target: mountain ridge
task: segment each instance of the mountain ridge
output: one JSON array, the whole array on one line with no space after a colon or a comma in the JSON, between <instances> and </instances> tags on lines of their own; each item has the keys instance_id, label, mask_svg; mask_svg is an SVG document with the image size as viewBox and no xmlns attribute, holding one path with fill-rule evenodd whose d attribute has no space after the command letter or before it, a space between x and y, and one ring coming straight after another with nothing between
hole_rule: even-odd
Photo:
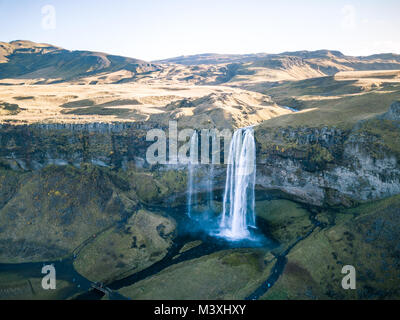
<instances>
[{"instance_id":1,"label":"mountain ridge","mask_svg":"<svg viewBox=\"0 0 400 320\"><path fill-rule=\"evenodd\" d=\"M363 57L348 56L337 50L320 50L310 51L304 50L274 54L262 53L240 54L227 54L205 53L193 55L187 55L149 62L139 59L99 52L83 50L68 50L61 47L45 43L37 43L27 40L15 40L10 42L0 42L0 79L18 79L19 83L46 84L65 82L72 82L82 84L118 83L148 81L163 81L168 82L172 79L180 83L187 83L197 85L231 84L240 86L244 83L263 81L273 83L283 81L294 81L317 77L331 76L343 71L387 70L400 70L400 55L392 53L377 54ZM27 79L35 81L23 81Z\"/></svg>"},{"instance_id":2,"label":"mountain ridge","mask_svg":"<svg viewBox=\"0 0 400 320\"><path fill-rule=\"evenodd\" d=\"M121 70L126 70L133 74L157 70L157 66L148 62L138 59L126 57L99 52L80 50L69 50L48 44L36 43L25 40L16 40L8 43L4 42L0 42L0 79L11 78L38 78L68 80L102 72L113 72Z\"/></svg>"}]
</instances>

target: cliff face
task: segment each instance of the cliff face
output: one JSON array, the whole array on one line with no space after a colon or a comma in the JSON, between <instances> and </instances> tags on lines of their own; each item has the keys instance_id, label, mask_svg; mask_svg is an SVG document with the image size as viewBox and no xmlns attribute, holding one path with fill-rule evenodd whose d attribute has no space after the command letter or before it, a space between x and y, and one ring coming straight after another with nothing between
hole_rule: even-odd
<instances>
[{"instance_id":1,"label":"cliff face","mask_svg":"<svg viewBox=\"0 0 400 320\"><path fill-rule=\"evenodd\" d=\"M70 164L79 167L81 163L88 163L111 168L124 166L126 161L141 160L136 158L144 155L147 147L150 143L146 143L146 130L157 128L157 125L138 123L93 123L89 124L41 124L16 126L0 125L0 160L13 169L32 170L37 170L51 164L60 165Z\"/></svg>"},{"instance_id":2,"label":"cliff face","mask_svg":"<svg viewBox=\"0 0 400 320\"><path fill-rule=\"evenodd\" d=\"M319 206L351 206L361 201L376 200L400 193L400 125L397 119L388 118L394 111L393 104L390 111L380 118L359 122L352 128L327 127L269 128L261 125L256 128L257 152L257 189L268 191L281 191L287 197L303 202ZM3 166L19 171L39 170L49 165L72 165L79 168L81 164L86 163L115 170L128 171L124 176L129 177L130 172L138 172L149 179L150 184L158 186L154 192L144 191L143 196L149 202L173 202L175 198L166 198L184 193L186 189L186 167L182 165L162 165L150 166L145 158L147 148L154 142L146 142L146 134L149 129L157 128L157 124L147 123L96 123L84 125L58 124L22 126L2 125L0 129L0 162ZM194 191L202 192L206 190L209 165L199 165L198 174L200 178ZM214 172L214 188L223 189L225 173L224 166L217 166ZM141 183L136 187L145 189Z\"/></svg>"},{"instance_id":3,"label":"cliff face","mask_svg":"<svg viewBox=\"0 0 400 320\"><path fill-rule=\"evenodd\" d=\"M400 193L400 168L399 164L400 126L396 121L375 119L359 123L350 130L324 127L320 128L275 129L271 130L260 128L256 135L259 147L258 152L257 182L260 187L267 189L278 189L301 201L320 206L325 205L341 205L350 206L356 202L381 199Z\"/></svg>"}]
</instances>

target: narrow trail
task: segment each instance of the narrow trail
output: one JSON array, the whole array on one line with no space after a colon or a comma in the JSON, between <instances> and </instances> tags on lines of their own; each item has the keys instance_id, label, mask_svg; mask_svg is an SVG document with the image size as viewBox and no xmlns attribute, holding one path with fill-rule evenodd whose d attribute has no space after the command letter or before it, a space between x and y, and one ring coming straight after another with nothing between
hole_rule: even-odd
<instances>
[{"instance_id":1,"label":"narrow trail","mask_svg":"<svg viewBox=\"0 0 400 320\"><path fill-rule=\"evenodd\" d=\"M74 248L69 256L73 257L72 258L72 259L76 259L79 254L82 250L82 249L94 241L100 235L116 226L118 223L122 223L121 222L117 222L110 225L96 233L97 234L92 235L81 243L76 247Z\"/></svg>"}]
</instances>

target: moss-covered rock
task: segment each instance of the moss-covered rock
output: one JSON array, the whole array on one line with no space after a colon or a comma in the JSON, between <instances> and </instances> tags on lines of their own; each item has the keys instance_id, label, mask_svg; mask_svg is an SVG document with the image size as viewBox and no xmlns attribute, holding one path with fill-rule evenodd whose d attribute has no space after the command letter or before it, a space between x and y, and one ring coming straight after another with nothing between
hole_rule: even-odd
<instances>
[{"instance_id":1,"label":"moss-covered rock","mask_svg":"<svg viewBox=\"0 0 400 320\"><path fill-rule=\"evenodd\" d=\"M156 214L143 210L139 210L123 225L114 227L101 234L93 241L82 249L74 263L76 270L88 279L94 281L109 282L140 271L160 260L165 256L171 246L175 234L176 224L173 219Z\"/></svg>"},{"instance_id":2,"label":"moss-covered rock","mask_svg":"<svg viewBox=\"0 0 400 320\"><path fill-rule=\"evenodd\" d=\"M278 251L284 251L291 245L300 238L303 237L312 229L313 225L310 219L310 213L294 202L287 200L268 200L264 201L256 201L256 214L265 221L268 227L269 237L271 237L281 245Z\"/></svg>"},{"instance_id":3,"label":"moss-covered rock","mask_svg":"<svg viewBox=\"0 0 400 320\"><path fill-rule=\"evenodd\" d=\"M19 182L22 178L24 175L18 172L16 172L11 170L7 170L1 167L1 164L0 166L0 209L4 207L9 200L14 196L17 191L19 187Z\"/></svg>"},{"instance_id":4,"label":"moss-covered rock","mask_svg":"<svg viewBox=\"0 0 400 320\"><path fill-rule=\"evenodd\" d=\"M131 168L127 170L121 170L119 174L130 186L130 187L135 193L141 202L150 205L170 205L174 206L183 204L180 201L176 200L177 197L185 193L187 189L187 177L186 170L169 170L162 169L164 170L143 170L136 168Z\"/></svg>"},{"instance_id":5,"label":"moss-covered rock","mask_svg":"<svg viewBox=\"0 0 400 320\"><path fill-rule=\"evenodd\" d=\"M396 101L394 101L391 105L388 112L387 112L380 117L382 119L391 120L400 121L400 100Z\"/></svg>"},{"instance_id":6,"label":"moss-covered rock","mask_svg":"<svg viewBox=\"0 0 400 320\"><path fill-rule=\"evenodd\" d=\"M57 258L69 254L85 240L105 230L119 221L126 219L135 209L138 203L136 198L116 176L106 170L92 166L86 166L79 169L68 166L50 166L43 170L21 175L17 186L2 194L4 206L0 209L0 262L9 262L37 261ZM0 178L0 182L15 185L9 179L15 174L11 172L2 173L10 178Z\"/></svg>"},{"instance_id":7,"label":"moss-covered rock","mask_svg":"<svg viewBox=\"0 0 400 320\"><path fill-rule=\"evenodd\" d=\"M351 128L332 127L271 127L263 124L255 128L255 135L257 142L257 182L259 187L269 190L278 190L299 201L319 206L336 207L340 206L351 207L361 202L382 199L400 193L400 169L399 165L400 151L400 133L398 121L379 118L374 118L360 121Z\"/></svg>"}]
</instances>

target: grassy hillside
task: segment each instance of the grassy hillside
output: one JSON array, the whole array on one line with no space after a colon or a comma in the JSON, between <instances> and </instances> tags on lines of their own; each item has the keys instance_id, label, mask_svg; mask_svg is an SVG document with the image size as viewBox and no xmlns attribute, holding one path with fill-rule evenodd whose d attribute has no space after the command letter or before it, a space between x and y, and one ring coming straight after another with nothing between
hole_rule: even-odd
<instances>
[{"instance_id":1,"label":"grassy hillside","mask_svg":"<svg viewBox=\"0 0 400 320\"><path fill-rule=\"evenodd\" d=\"M300 111L296 113L282 116L272 121L267 121L262 125L269 126L315 126L332 125L348 127L361 120L372 118L387 111L392 102L400 99L400 71L370 71L366 72L340 72L334 76L317 78L293 82L287 82L272 88L260 85L252 89L269 95L278 105L289 106Z\"/></svg>"}]
</instances>

